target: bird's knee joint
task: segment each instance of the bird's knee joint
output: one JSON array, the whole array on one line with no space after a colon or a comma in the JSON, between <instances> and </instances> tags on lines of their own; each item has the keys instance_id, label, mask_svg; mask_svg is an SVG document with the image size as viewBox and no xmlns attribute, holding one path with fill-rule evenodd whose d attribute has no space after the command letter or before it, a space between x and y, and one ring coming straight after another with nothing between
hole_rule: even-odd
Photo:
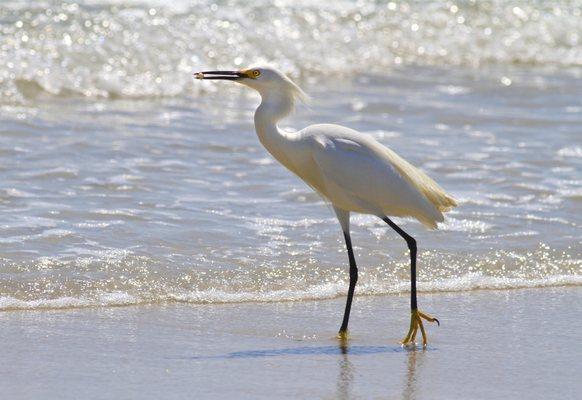
<instances>
[{"instance_id":1,"label":"bird's knee joint","mask_svg":"<svg viewBox=\"0 0 582 400\"><path fill-rule=\"evenodd\" d=\"M417 244L415 239L411 237L406 240L407 242L408 247L410 251L416 251L417 249Z\"/></svg>"},{"instance_id":2,"label":"bird's knee joint","mask_svg":"<svg viewBox=\"0 0 582 400\"><path fill-rule=\"evenodd\" d=\"M358 278L358 272L356 271L354 272L350 272L350 281L354 283L355 284L357 282Z\"/></svg>"}]
</instances>

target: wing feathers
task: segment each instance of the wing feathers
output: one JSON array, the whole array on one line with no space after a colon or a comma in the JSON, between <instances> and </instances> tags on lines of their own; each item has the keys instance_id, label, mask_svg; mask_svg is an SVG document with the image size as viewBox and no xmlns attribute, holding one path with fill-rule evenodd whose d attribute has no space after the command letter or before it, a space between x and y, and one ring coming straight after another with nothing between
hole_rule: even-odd
<instances>
[{"instance_id":1,"label":"wing feathers","mask_svg":"<svg viewBox=\"0 0 582 400\"><path fill-rule=\"evenodd\" d=\"M343 127L337 127L343 129L339 135L334 127L332 136L328 132L313 132L314 146L312 156L320 175L319 182L320 191L334 204L349 211L367 212L379 215L412 216L428 227L435 228L437 222L443 221L442 212L446 212L457 205L456 201L450 196L435 182L423 172L410 164L391 150L372 139ZM325 131L331 131L331 127L325 127Z\"/></svg>"}]
</instances>

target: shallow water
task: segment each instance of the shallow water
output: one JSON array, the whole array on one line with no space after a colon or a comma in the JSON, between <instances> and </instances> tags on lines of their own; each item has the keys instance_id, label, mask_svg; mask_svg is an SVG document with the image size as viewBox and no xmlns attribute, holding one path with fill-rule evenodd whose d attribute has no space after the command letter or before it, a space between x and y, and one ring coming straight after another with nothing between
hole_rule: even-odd
<instances>
[{"instance_id":1,"label":"shallow water","mask_svg":"<svg viewBox=\"0 0 582 400\"><path fill-rule=\"evenodd\" d=\"M59 24L42 25L46 12L17 1L2 6L1 30L14 41L3 45L2 52L21 61L18 67L0 65L4 90L0 108L0 309L10 309L129 304L164 301L213 302L290 300L332 297L346 293L347 261L339 227L329 207L302 182L278 165L258 143L251 120L258 98L243 87L225 83L192 82L190 71L211 65L226 66L225 50L207 58L179 59L191 48L167 50L171 68L165 71L153 38L213 33L205 30L185 30L193 11L187 7L173 25L154 25L155 14L179 12L163 3L87 2L63 12L69 24L100 18L115 24L127 17L141 30L147 50L131 42L123 49L134 51L135 65L113 68L126 74L119 82L105 73L108 64L98 57L118 59L121 49L105 37L103 48L92 47L94 35L81 29L85 44L57 48L65 74L49 62L47 48L29 49L37 40L22 41L19 21L29 21L30 36L66 29ZM292 73L314 101L281 125L297 129L316 122L337 122L372 135L429 174L460 201L437 231L428 232L415 222L398 220L420 242L419 280L422 291L446 291L582 284L581 237L582 89L578 39L562 42L573 60L550 52L562 47L541 45L536 63L514 48L514 59L481 60L477 70L470 63L420 55L405 62L350 62L348 48L329 45L345 58L303 47L303 64L267 46L263 55L239 46L246 59L266 57ZM407 253L404 243L377 218L353 216L353 240L361 269L358 294L399 293L408 289ZM562 2L559 11L538 5L545 18L531 19L559 39L562 31L551 15L561 14L563 27L581 10L578 2ZM362 41L381 27L357 24L356 35L351 20L334 26ZM459 36L431 37L435 44L456 48ZM449 3L433 2L433 7L457 21ZM25 69L46 65L49 76L30 77ZM521 26L510 17L505 28L529 33L530 25ZM485 21L495 22L493 13L467 6ZM411 22L410 10L400 10L395 19ZM142 66L152 73L154 82L140 80ZM236 39L237 29L212 28ZM86 64L85 52L92 48L97 58ZM494 42L477 42L483 55ZM24 57L37 54L36 66ZM278 10L284 14L291 6L282 4ZM459 50L464 57L474 53Z\"/></svg>"}]
</instances>

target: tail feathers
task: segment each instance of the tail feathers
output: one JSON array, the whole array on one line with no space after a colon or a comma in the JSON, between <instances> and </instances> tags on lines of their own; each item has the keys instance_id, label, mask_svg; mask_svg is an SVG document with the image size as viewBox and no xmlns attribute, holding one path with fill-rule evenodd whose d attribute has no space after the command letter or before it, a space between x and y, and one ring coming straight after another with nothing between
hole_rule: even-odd
<instances>
[{"instance_id":1,"label":"tail feathers","mask_svg":"<svg viewBox=\"0 0 582 400\"><path fill-rule=\"evenodd\" d=\"M457 206L456 200L445 192L438 184L422 171L409 164L406 169L401 170L401 172L416 189L423 194L430 203L440 212L446 212Z\"/></svg>"},{"instance_id":2,"label":"tail feathers","mask_svg":"<svg viewBox=\"0 0 582 400\"><path fill-rule=\"evenodd\" d=\"M431 205L430 208L428 206L422 213L415 212L412 216L415 218L425 226L430 229L437 229L437 223L444 221L444 217L441 211L440 211Z\"/></svg>"},{"instance_id":3,"label":"tail feathers","mask_svg":"<svg viewBox=\"0 0 582 400\"><path fill-rule=\"evenodd\" d=\"M406 180L418 190L434 208L426 214L415 216L418 220L426 226L433 229L437 228L437 222L442 222L444 219L442 213L448 211L457 206L456 200L445 192L438 184L422 171L412 165L392 151L386 148L392 161L392 164Z\"/></svg>"},{"instance_id":4,"label":"tail feathers","mask_svg":"<svg viewBox=\"0 0 582 400\"><path fill-rule=\"evenodd\" d=\"M428 201L432 208L431 212L418 218L421 223L431 229L437 229L437 222L443 222L444 218L443 213L448 211L457 206L456 200L445 192L440 186L433 181L421 171L417 170L418 173L424 175L425 178L422 185L418 185L416 186Z\"/></svg>"},{"instance_id":5,"label":"tail feathers","mask_svg":"<svg viewBox=\"0 0 582 400\"><path fill-rule=\"evenodd\" d=\"M449 195L439 186L435 182L431 180L431 182L434 186L429 189L425 187L421 191L426 198L441 212L446 212L454 208L458 205L455 199Z\"/></svg>"}]
</instances>

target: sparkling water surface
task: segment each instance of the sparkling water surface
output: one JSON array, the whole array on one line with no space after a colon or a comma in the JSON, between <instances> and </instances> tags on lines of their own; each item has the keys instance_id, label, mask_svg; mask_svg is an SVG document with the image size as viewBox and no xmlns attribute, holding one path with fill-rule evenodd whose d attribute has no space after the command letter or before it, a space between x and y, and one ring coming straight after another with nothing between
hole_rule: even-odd
<instances>
[{"instance_id":1,"label":"sparkling water surface","mask_svg":"<svg viewBox=\"0 0 582 400\"><path fill-rule=\"evenodd\" d=\"M248 36L243 14L223 15L221 2L214 14L225 18L211 20L212 5L187 6L183 3L91 1L79 4L46 2L43 7L17 1L0 5L0 29L5 40L0 52L0 309L117 305L165 301L210 302L295 300L343 295L347 289L347 259L338 223L326 203L270 157L256 139L251 119L259 98L248 89L229 83L194 82L190 72L212 66L233 67L267 59L289 72L314 99L281 125L296 130L312 123L334 122L368 133L428 173L460 202L437 231L428 231L414 221L396 220L419 241L419 288L425 292L582 284L581 239L582 79L578 26L570 21L580 13L580 2L560 2L553 8L534 2L518 2L498 15L491 10L499 2L432 2L425 14L413 13L420 5L414 1L393 9L390 2L342 3L316 11L310 4L248 5L253 21L272 21ZM408 288L408 258L405 243L377 218L355 214L352 219L353 240L360 269L359 294L404 293ZM486 36L460 35L466 29L484 29L495 26ZM313 46L314 39L329 43L320 55ZM279 33L267 47L256 43L275 32ZM439 22L456 35L435 34ZM532 48L533 33L542 29L542 39ZM513 33L521 32L514 42L499 45ZM372 43L363 54L362 42ZM175 39L175 46L167 48L169 38ZM276 12L284 27L278 30ZM524 21L516 7L529 17Z\"/></svg>"}]
</instances>

